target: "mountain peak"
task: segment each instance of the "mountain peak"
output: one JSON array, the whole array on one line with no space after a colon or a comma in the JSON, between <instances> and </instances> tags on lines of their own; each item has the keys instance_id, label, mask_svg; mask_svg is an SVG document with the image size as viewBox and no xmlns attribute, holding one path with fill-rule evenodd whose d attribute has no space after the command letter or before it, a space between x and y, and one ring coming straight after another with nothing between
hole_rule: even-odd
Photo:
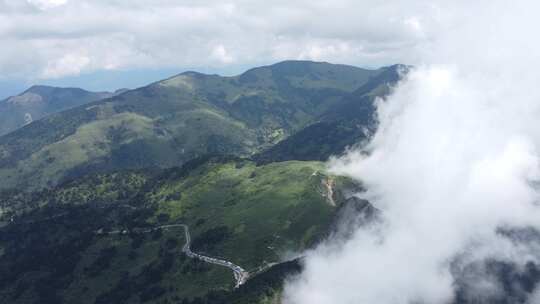
<instances>
[{"instance_id":1,"label":"mountain peak","mask_svg":"<svg viewBox=\"0 0 540 304\"><path fill-rule=\"evenodd\" d=\"M331 64L331 63L320 61L306 60L302 60L288 59L290 60L285 60L275 63L269 66L291 65L301 65L320 64Z\"/></svg>"},{"instance_id":2,"label":"mountain peak","mask_svg":"<svg viewBox=\"0 0 540 304\"><path fill-rule=\"evenodd\" d=\"M209 76L208 74L203 73L195 71L193 71L189 70L191 71L186 71L178 75L188 76L196 78L199 78Z\"/></svg>"},{"instance_id":3,"label":"mountain peak","mask_svg":"<svg viewBox=\"0 0 540 304\"><path fill-rule=\"evenodd\" d=\"M45 92L50 92L56 89L56 88L52 86L42 85L33 85L30 87L21 94L28 93L32 93L39 94Z\"/></svg>"},{"instance_id":4,"label":"mountain peak","mask_svg":"<svg viewBox=\"0 0 540 304\"><path fill-rule=\"evenodd\" d=\"M86 90L80 88L66 87L58 87L46 85L32 85L31 87L27 89L24 93L33 93L41 95L44 94L48 95L58 91L64 91L64 92L68 91L84 93L93 93Z\"/></svg>"},{"instance_id":5,"label":"mountain peak","mask_svg":"<svg viewBox=\"0 0 540 304\"><path fill-rule=\"evenodd\" d=\"M320 65L332 65L332 64L325 62L321 62L305 60L285 60L273 64L257 67L250 69L244 73L243 74L249 73L253 71L269 69L271 70L290 69L297 69L299 68L304 69L311 66Z\"/></svg>"},{"instance_id":6,"label":"mountain peak","mask_svg":"<svg viewBox=\"0 0 540 304\"><path fill-rule=\"evenodd\" d=\"M15 96L9 97L0 103L0 136L15 130L27 124L29 120L27 117L31 117L31 120L37 120L50 114L58 112L87 103L113 96L113 94L108 92L91 92L78 88L63 88L45 85L33 85L23 92Z\"/></svg>"},{"instance_id":7,"label":"mountain peak","mask_svg":"<svg viewBox=\"0 0 540 304\"><path fill-rule=\"evenodd\" d=\"M56 87L45 85L33 85L26 90L27 91L33 91L43 89L52 89Z\"/></svg>"}]
</instances>

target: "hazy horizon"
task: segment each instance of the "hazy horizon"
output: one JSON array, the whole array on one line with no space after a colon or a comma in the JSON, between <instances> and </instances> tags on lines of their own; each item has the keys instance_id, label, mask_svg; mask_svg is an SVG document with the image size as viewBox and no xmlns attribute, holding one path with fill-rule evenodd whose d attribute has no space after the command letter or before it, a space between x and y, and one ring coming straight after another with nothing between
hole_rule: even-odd
<instances>
[{"instance_id":1,"label":"hazy horizon","mask_svg":"<svg viewBox=\"0 0 540 304\"><path fill-rule=\"evenodd\" d=\"M5 82L0 81L0 100L20 94L25 90L35 85L41 85L68 88L79 88L90 91L97 92L112 92L122 89L133 89L189 71L193 71L208 74L216 74L222 76L236 76L252 68L274 64L282 61L265 63L254 66L237 66L229 68L213 68L209 67L152 69L136 70L100 71L57 79L40 79L28 81L16 80ZM385 66L362 66L347 64L345 65L349 65L367 69L376 69ZM345 64L340 62L328 62L332 64Z\"/></svg>"},{"instance_id":2,"label":"hazy horizon","mask_svg":"<svg viewBox=\"0 0 540 304\"><path fill-rule=\"evenodd\" d=\"M16 94L33 84L80 87L89 90L112 90L125 87L132 88L188 70L231 75L252 67L266 65L285 60L310 60L353 65L361 67L377 67L398 63L413 64L417 62L413 49L429 40L428 19L419 19L416 7L427 9L422 5L404 5L398 2L381 4L343 0L335 2L287 1L275 1L269 4L261 1L237 1L226 3L203 1L140 0L127 2L117 1L57 0L1 0L0 5L0 38L3 44L0 54L0 98ZM363 9L372 12L368 18L358 18Z\"/></svg>"}]
</instances>

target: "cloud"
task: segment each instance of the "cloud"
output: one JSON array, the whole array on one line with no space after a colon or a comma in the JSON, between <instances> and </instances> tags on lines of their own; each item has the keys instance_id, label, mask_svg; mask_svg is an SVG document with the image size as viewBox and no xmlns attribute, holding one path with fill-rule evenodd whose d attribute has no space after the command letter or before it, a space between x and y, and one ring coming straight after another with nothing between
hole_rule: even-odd
<instances>
[{"instance_id":1,"label":"cloud","mask_svg":"<svg viewBox=\"0 0 540 304\"><path fill-rule=\"evenodd\" d=\"M307 254L304 274L286 284L284 302L289 304L358 303L451 303L458 299L478 303L490 303L509 292L497 269L497 263L510 265L521 275L526 272L527 266L540 263L537 237L520 237L518 241L502 231L518 231L527 227L540 228L540 199L538 185L540 178L540 93L538 89L540 61L540 42L531 38L539 25L534 13L540 6L532 0L509 4L505 1L452 2L437 1L431 3L436 22L431 25L430 42L417 49L419 62L386 100L377 100L378 130L363 151L353 151L330 162L330 169L363 182L369 191L357 195L371 201L381 212L381 221L368 229L358 229L344 245L337 246L330 240ZM512 284L512 296L529 297L531 304L538 300L538 292L530 293L521 284L515 275ZM419 30L427 29L422 21L426 16L417 15Z\"/></svg>"},{"instance_id":2,"label":"cloud","mask_svg":"<svg viewBox=\"0 0 540 304\"><path fill-rule=\"evenodd\" d=\"M61 77L80 74L81 70L88 66L90 62L89 57L72 54L66 54L61 58L57 60L49 62L48 63L42 75L43 78L59 78Z\"/></svg>"},{"instance_id":3,"label":"cloud","mask_svg":"<svg viewBox=\"0 0 540 304\"><path fill-rule=\"evenodd\" d=\"M234 58L228 54L228 53L224 46L220 44L213 49L212 53L212 57L220 63L224 64L228 64L234 62Z\"/></svg>"},{"instance_id":4,"label":"cloud","mask_svg":"<svg viewBox=\"0 0 540 304\"><path fill-rule=\"evenodd\" d=\"M27 0L28 3L37 7L42 10L50 9L53 8L64 5L69 1L67 0Z\"/></svg>"},{"instance_id":5,"label":"cloud","mask_svg":"<svg viewBox=\"0 0 540 304\"><path fill-rule=\"evenodd\" d=\"M432 13L419 17L418 12L430 12L431 8L422 4L405 4L399 1L391 1L379 4L368 1L341 0L337 1L275 1L271 2L238 0L226 3L211 1L134 0L130 1L80 0L0 0L0 37L3 46L0 52L0 69L4 78L20 77L29 79L54 75L46 72L51 62L58 62L70 54L84 52L90 63L80 69L80 73L109 69L200 67L265 64L285 59L313 59L370 66L415 61L410 55L417 44L422 44L427 38L417 34L419 24L428 37Z\"/></svg>"}]
</instances>

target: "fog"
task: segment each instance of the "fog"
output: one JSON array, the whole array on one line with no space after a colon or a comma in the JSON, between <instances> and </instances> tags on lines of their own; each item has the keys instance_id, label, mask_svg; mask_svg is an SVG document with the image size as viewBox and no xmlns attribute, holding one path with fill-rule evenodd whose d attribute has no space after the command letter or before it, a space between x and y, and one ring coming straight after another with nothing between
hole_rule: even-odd
<instances>
[{"instance_id":1,"label":"fog","mask_svg":"<svg viewBox=\"0 0 540 304\"><path fill-rule=\"evenodd\" d=\"M414 303L491 302L504 297L511 302L540 303L540 293L527 285L502 281L493 260L513 267L511 272L526 274L538 261L540 253L533 229L540 229L540 214L538 184L540 180L539 156L540 142L540 43L534 33L540 26L536 13L540 7L536 2L478 1L474 3L459 1L446 4L434 1L429 12L439 12L434 16L417 16L419 30L423 28L422 19L430 17L429 43L417 50L419 60L387 98L377 100L378 129L367 144L329 162L330 172L349 176L363 183L367 191L356 195L369 201L380 211L380 221L358 229L344 243L336 241L339 233L306 254L304 271L300 276L292 278L286 284L283 299L285 303L294 304L345 303Z\"/></svg>"}]
</instances>

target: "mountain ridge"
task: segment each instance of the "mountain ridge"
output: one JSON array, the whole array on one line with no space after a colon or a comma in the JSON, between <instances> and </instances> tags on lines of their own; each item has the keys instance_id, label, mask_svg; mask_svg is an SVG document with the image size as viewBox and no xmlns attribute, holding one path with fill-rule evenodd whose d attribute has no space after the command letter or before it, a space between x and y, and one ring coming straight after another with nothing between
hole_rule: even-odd
<instances>
[{"instance_id":1,"label":"mountain ridge","mask_svg":"<svg viewBox=\"0 0 540 304\"><path fill-rule=\"evenodd\" d=\"M17 95L8 97L0 101L0 136L14 131L46 116L88 103L97 100L114 96L114 93L108 92L92 92L80 88L66 87L67 88L42 85L34 85Z\"/></svg>"},{"instance_id":2,"label":"mountain ridge","mask_svg":"<svg viewBox=\"0 0 540 304\"><path fill-rule=\"evenodd\" d=\"M163 167L177 166L195 157L209 153L228 154L248 156L273 145L310 124L320 115L340 103L347 96L382 70L367 70L350 66L298 61L285 61L274 65L252 69L237 76L229 77L200 74L182 74L107 98L92 102L54 114L0 138L0 175L5 181L3 187L35 186L40 187L56 184L67 176L74 177L98 170L133 169L152 166Z\"/></svg>"},{"instance_id":3,"label":"mountain ridge","mask_svg":"<svg viewBox=\"0 0 540 304\"><path fill-rule=\"evenodd\" d=\"M386 96L400 76L396 67L368 71L347 66L308 62L284 62L273 66L256 68L236 76L226 77L194 73L180 74L116 96L88 103L45 117L0 138L0 177L3 181L0 191L0 273L0 301L15 303L199 303L263 304L279 302L283 279L301 270L300 253L318 244L341 226L341 218L358 212L359 218L369 219L376 213L369 202L353 198L350 194L362 191L361 185L346 177L331 175L322 161L366 137L362 130L375 127L373 100ZM235 281L230 268L244 279ZM359 225L358 220L344 225Z\"/></svg>"}]
</instances>

